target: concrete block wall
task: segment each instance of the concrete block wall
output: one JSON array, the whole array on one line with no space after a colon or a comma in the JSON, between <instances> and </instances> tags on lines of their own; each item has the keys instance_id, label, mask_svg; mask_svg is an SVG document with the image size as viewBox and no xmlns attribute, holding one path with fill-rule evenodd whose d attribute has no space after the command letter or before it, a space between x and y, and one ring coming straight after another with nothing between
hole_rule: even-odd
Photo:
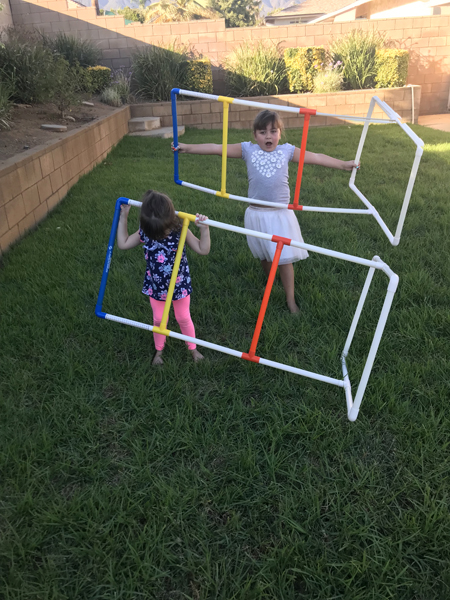
<instances>
[{"instance_id":1,"label":"concrete block wall","mask_svg":"<svg viewBox=\"0 0 450 600\"><path fill-rule=\"evenodd\" d=\"M304 94L246 98L249 100L273 104L276 111L276 105L312 108L322 113L359 116L366 116L374 91L360 90L327 94ZM186 96L182 100L177 102L177 116L178 124L201 129L222 129L223 115L223 104L218 101L191 100ZM376 95L390 106L407 122L417 122L420 111L421 95L421 86L413 86L413 89L405 87L376 90ZM172 111L170 102L159 103L137 104L130 107L132 117L151 116L160 117L162 127L172 126ZM229 129L251 129L254 118L259 111L253 108L230 103L229 118ZM342 125L344 121L331 117L315 116L310 119L310 126ZM297 128L303 125L303 117L281 112L282 119L286 128ZM388 118L377 105L373 113L373 118Z\"/></svg>"},{"instance_id":2,"label":"concrete block wall","mask_svg":"<svg viewBox=\"0 0 450 600\"><path fill-rule=\"evenodd\" d=\"M5 29L13 25L13 19L9 0L2 0L3 9L0 12L0 32Z\"/></svg>"},{"instance_id":3,"label":"concrete block wall","mask_svg":"<svg viewBox=\"0 0 450 600\"><path fill-rule=\"evenodd\" d=\"M19 239L43 219L66 195L69 189L85 174L92 170L128 132L128 121L130 117L130 110L128 106L114 111L111 115L76 132L67 132L59 141L38 150L34 149L4 162L0 171L0 255L6 251L12 243Z\"/></svg>"},{"instance_id":4,"label":"concrete block wall","mask_svg":"<svg viewBox=\"0 0 450 600\"><path fill-rule=\"evenodd\" d=\"M130 67L132 51L147 45L166 43L176 39L183 43L191 45L211 59L213 65L214 91L218 94L225 93L223 64L227 55L244 42L271 41L283 47L291 47L313 45L328 45L333 38L343 35L356 27L367 30L375 29L387 35L395 46L409 50L411 58L407 84L420 85L422 90L421 114L430 114L446 112L450 85L450 16L443 16L374 20L340 23L300 24L283 27L271 27L225 28L225 20L199 21L151 25L135 23L126 26L122 16L97 16L95 8L84 8L69 0L10 0L14 24L37 28L50 34L60 32L75 34L94 41L102 49L103 57L102 63L113 68Z\"/></svg>"}]
</instances>

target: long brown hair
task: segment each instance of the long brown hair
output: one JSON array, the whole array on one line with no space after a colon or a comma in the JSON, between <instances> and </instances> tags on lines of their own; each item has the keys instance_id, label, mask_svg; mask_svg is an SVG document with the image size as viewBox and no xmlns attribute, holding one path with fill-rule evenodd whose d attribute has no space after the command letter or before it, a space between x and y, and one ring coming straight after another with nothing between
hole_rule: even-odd
<instances>
[{"instance_id":1,"label":"long brown hair","mask_svg":"<svg viewBox=\"0 0 450 600\"><path fill-rule=\"evenodd\" d=\"M143 195L140 216L140 225L145 235L151 239L159 240L168 236L171 232L181 229L181 222L176 213L171 199L165 194L153 190L149 190Z\"/></svg>"}]
</instances>

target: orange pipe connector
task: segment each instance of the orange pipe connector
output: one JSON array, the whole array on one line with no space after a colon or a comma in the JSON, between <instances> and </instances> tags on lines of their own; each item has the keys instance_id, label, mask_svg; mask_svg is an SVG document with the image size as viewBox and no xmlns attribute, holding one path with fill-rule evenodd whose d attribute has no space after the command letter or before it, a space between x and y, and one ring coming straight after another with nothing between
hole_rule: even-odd
<instances>
[{"instance_id":1,"label":"orange pipe connector","mask_svg":"<svg viewBox=\"0 0 450 600\"><path fill-rule=\"evenodd\" d=\"M303 169L306 147L307 138L308 134L309 124L311 112L305 113L303 130L301 146L300 151L300 156L295 190L294 197L293 208L298 207L300 192ZM313 110L311 109L300 109L300 111L305 110Z\"/></svg>"},{"instance_id":2,"label":"orange pipe connector","mask_svg":"<svg viewBox=\"0 0 450 600\"><path fill-rule=\"evenodd\" d=\"M259 338L271 291L275 277L282 250L285 243L289 245L291 241L290 239L277 236L273 236L272 241L277 242L277 246L271 267L262 302L256 325L248 355L248 359L246 356L242 356L248 360L253 360L255 356L256 348Z\"/></svg>"}]
</instances>

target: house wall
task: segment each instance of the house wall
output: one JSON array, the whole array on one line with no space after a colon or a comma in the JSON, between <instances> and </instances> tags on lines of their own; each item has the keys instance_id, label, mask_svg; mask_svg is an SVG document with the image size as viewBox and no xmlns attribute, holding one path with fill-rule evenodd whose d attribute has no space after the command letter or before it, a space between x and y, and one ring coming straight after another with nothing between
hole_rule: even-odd
<instances>
[{"instance_id":1,"label":"house wall","mask_svg":"<svg viewBox=\"0 0 450 600\"><path fill-rule=\"evenodd\" d=\"M0 33L4 29L13 25L13 19L11 11L9 0L2 0L1 4L3 5L3 9L0 13Z\"/></svg>"},{"instance_id":2,"label":"house wall","mask_svg":"<svg viewBox=\"0 0 450 600\"><path fill-rule=\"evenodd\" d=\"M130 107L126 106L115 111L105 118L76 132L67 133L58 141L39 150L34 149L4 162L0 172L0 255L5 252L12 243L19 239L39 222L64 198L71 187L77 182L79 178L93 169L95 165L102 161L115 144L128 132L128 121L130 117Z\"/></svg>"},{"instance_id":3,"label":"house wall","mask_svg":"<svg viewBox=\"0 0 450 600\"><path fill-rule=\"evenodd\" d=\"M422 86L421 114L446 113L450 79L450 17L446 16L376 20L364 20L346 23L328 23L291 25L287 27L271 27L225 28L225 20L199 21L153 25L145 24L133 24L125 26L123 16L104 17L96 15L96 8L82 8L69 0L10 0L14 23L37 28L48 33L67 32L95 41L102 50L103 56L102 64L116 68L130 66L132 51L150 44L161 44L177 39L183 43L190 44L210 58L213 65L214 91L218 94L225 94L224 73L221 68L227 55L243 42L271 41L283 47L291 47L329 44L332 39L345 34L356 27L366 30L376 29L387 34L395 46L409 50L411 58L407 83Z\"/></svg>"}]
</instances>

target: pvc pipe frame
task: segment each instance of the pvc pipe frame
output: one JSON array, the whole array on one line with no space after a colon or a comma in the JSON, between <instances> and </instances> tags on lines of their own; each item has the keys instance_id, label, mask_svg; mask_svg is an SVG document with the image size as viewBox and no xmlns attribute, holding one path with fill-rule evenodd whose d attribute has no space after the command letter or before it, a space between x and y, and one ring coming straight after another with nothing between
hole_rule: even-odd
<instances>
[{"instance_id":1,"label":"pvc pipe frame","mask_svg":"<svg viewBox=\"0 0 450 600\"><path fill-rule=\"evenodd\" d=\"M334 385L344 389L347 407L347 416L350 421L356 420L385 326L399 279L397 275L377 256L370 260L272 235L207 219L204 224L221 229L272 241L277 244L277 247L250 348L248 353L235 350L226 347L171 331L167 329L167 322L177 275L189 223L195 221L196 217L187 213L177 212L178 216L183 219L183 225L162 319L159 327L103 312L102 307L120 215L120 208L123 203L138 207L143 203L122 197L116 201L114 214L95 311L95 316L138 328L156 332L170 337L192 343L233 356ZM256 356L256 348L280 256L284 245L289 245L334 258L362 265L369 269L341 356L343 379L337 379ZM346 360L373 277L376 270L382 271L389 279L386 295L363 371L354 400L352 396L351 383L348 374Z\"/></svg>"},{"instance_id":2,"label":"pvc pipe frame","mask_svg":"<svg viewBox=\"0 0 450 600\"><path fill-rule=\"evenodd\" d=\"M204 192L213 195L249 203L249 198L226 193L226 175L229 104L235 104L261 108L276 109L280 111L304 115L304 122L297 177L293 203L288 205L256 199L251 199L251 204L309 212L337 213L346 214L365 214L373 216L392 245L397 246L399 242L422 154L424 142L411 130L409 126L401 122L401 117L375 95L371 100L366 117L359 117L316 112L312 109L288 107L207 94L174 88L171 93L174 146L178 145L177 111L176 98L178 94L222 102L223 106L223 129L222 152L221 191L217 191L180 180L179 175L178 153L174 151L174 181L179 185ZM394 123L400 126L416 146L415 156L395 233L393 235L375 208L356 186L355 181L357 169L353 168L348 186L363 203L367 207L363 209L329 208L299 205L299 199L309 123L311 115L334 117L338 119L365 122L354 162L359 162L370 123ZM385 120L371 118L376 103L389 118Z\"/></svg>"}]
</instances>

